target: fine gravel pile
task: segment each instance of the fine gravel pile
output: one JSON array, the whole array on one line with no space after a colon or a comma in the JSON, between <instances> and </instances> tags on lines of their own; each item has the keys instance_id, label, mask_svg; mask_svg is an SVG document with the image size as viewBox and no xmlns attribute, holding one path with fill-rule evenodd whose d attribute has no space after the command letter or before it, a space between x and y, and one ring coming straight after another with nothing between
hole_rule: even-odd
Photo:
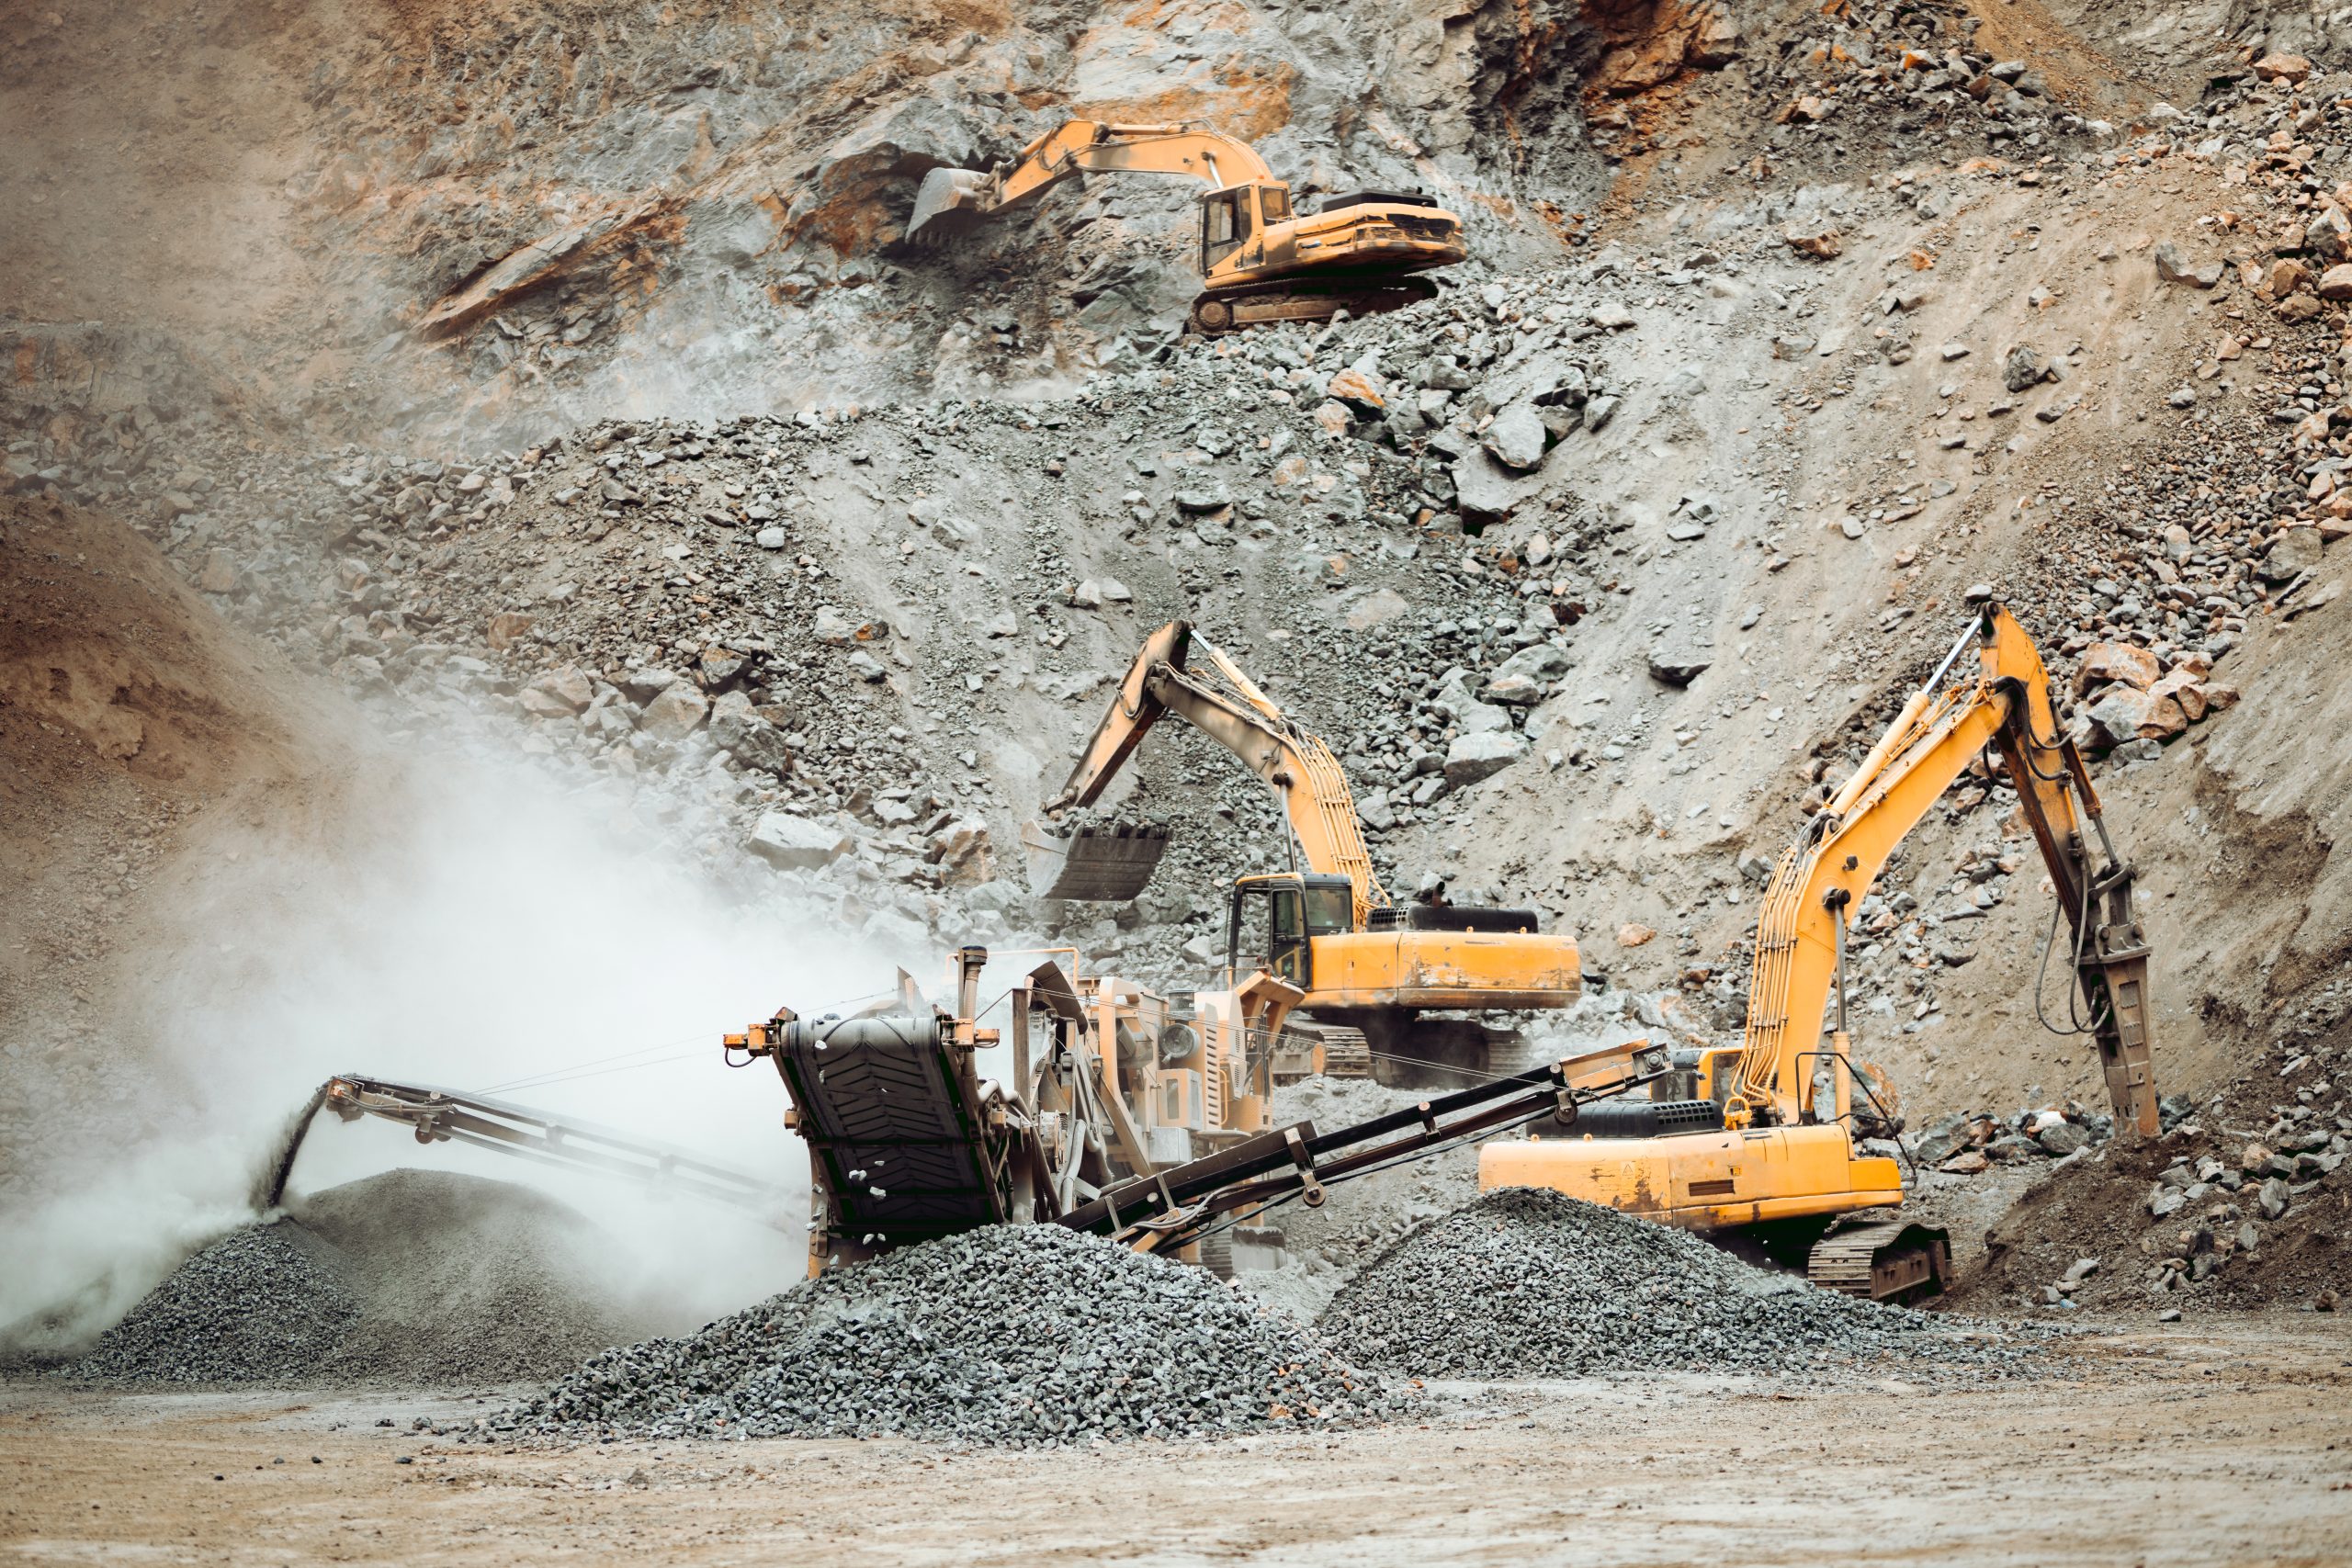
<instances>
[{"instance_id":1,"label":"fine gravel pile","mask_svg":"<svg viewBox=\"0 0 2352 1568\"><path fill-rule=\"evenodd\" d=\"M1695 1236L1552 1191L1508 1188L1420 1227L1340 1289L1317 1322L1325 1338L1340 1353L1368 1366L1423 1376L1481 1379L1555 1377L1636 1371L1792 1372L1883 1358L2003 1366L2023 1359L2018 1349L1959 1337L1928 1314L1856 1300L1739 1261Z\"/></svg>"},{"instance_id":2,"label":"fine gravel pile","mask_svg":"<svg viewBox=\"0 0 2352 1568\"><path fill-rule=\"evenodd\" d=\"M601 1348L639 1338L658 1325L586 1266L606 1247L603 1235L578 1213L527 1188L446 1172L396 1170L306 1197L285 1216L239 1230L191 1257L80 1359L59 1370L67 1377L94 1382L435 1384L514 1382L554 1375Z\"/></svg>"},{"instance_id":3,"label":"fine gravel pile","mask_svg":"<svg viewBox=\"0 0 2352 1568\"><path fill-rule=\"evenodd\" d=\"M67 1369L72 1376L96 1381L147 1382L232 1382L282 1380L301 1375L343 1346L361 1318L361 1303L338 1280L334 1261L319 1243L291 1221L281 1220L236 1231L195 1254L102 1337L85 1356Z\"/></svg>"},{"instance_id":4,"label":"fine gravel pile","mask_svg":"<svg viewBox=\"0 0 2352 1568\"><path fill-rule=\"evenodd\" d=\"M1052 1226L997 1227L941 1239L814 1280L690 1336L652 1341L601 1354L527 1404L489 1419L477 1434L493 1439L525 1436L903 1436L957 1443L1039 1447L1099 1438L1197 1438L1263 1427L1361 1422L1403 1412L1405 1397L1341 1361L1295 1322L1269 1312L1203 1270Z\"/></svg>"}]
</instances>

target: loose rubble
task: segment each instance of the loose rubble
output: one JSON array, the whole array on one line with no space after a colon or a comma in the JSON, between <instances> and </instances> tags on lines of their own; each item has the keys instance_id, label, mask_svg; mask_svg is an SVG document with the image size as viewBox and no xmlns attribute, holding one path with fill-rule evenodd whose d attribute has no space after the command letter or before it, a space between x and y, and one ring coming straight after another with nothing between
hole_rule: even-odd
<instances>
[{"instance_id":1,"label":"loose rubble","mask_svg":"<svg viewBox=\"0 0 2352 1568\"><path fill-rule=\"evenodd\" d=\"M238 1230L191 1256L84 1356L56 1370L64 1377L94 1382L321 1384L506 1382L552 1373L589 1351L640 1333L656 1318L583 1266L607 1245L579 1213L522 1187L447 1173L400 1169L327 1190L296 1203L293 1213Z\"/></svg>"},{"instance_id":2,"label":"loose rubble","mask_svg":"<svg viewBox=\"0 0 2352 1568\"><path fill-rule=\"evenodd\" d=\"M361 1303L335 1280L332 1260L289 1220L240 1229L196 1253L67 1369L67 1375L93 1382L301 1382L314 1376L320 1362L343 1346L361 1317Z\"/></svg>"},{"instance_id":3,"label":"loose rubble","mask_svg":"<svg viewBox=\"0 0 2352 1568\"><path fill-rule=\"evenodd\" d=\"M480 1438L901 1436L960 1444L1049 1448L1102 1438L1192 1438L1260 1429L1347 1425L1404 1414L1409 1401L1383 1380L1350 1368L1307 1332L1201 1270L1050 1225L989 1228L910 1247L869 1263L827 1273L763 1304L681 1338L649 1341L598 1356L533 1400L480 1423Z\"/></svg>"},{"instance_id":4,"label":"loose rubble","mask_svg":"<svg viewBox=\"0 0 2352 1568\"><path fill-rule=\"evenodd\" d=\"M1508 1188L1422 1226L1341 1288L1317 1323L1335 1348L1364 1363L1420 1376L1506 1379L1657 1371L1794 1372L1841 1370L1894 1360L1968 1363L1973 1375L2013 1375L2030 1367L2019 1348L1960 1337L1949 1325L1918 1313L1864 1303L1740 1262L1692 1235L1550 1191Z\"/></svg>"}]
</instances>

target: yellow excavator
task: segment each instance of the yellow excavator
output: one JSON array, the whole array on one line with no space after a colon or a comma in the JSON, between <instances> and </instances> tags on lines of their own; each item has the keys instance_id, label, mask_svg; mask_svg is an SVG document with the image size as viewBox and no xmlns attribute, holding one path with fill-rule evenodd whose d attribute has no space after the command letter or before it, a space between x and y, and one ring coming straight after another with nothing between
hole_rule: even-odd
<instances>
[{"instance_id":1,"label":"yellow excavator","mask_svg":"<svg viewBox=\"0 0 2352 1568\"><path fill-rule=\"evenodd\" d=\"M1431 903L1393 904L1374 873L1345 773L1328 744L1289 717L1220 649L1181 619L1148 637L1060 793L1044 807L1048 815L1094 802L1160 716L1174 712L1232 752L1272 788L1288 821L1294 870L1238 879L1227 908L1227 985L1261 968L1300 988L1302 1009L1322 1023L1403 1043L1409 1014L1436 1010L1531 1010L1571 1007L1580 995L1580 955L1572 936L1540 932L1534 912ZM1165 836L1083 829L1055 843L1033 829L1023 831L1035 881L1046 897L1123 900L1140 893L1166 846ZM1188 664L1197 651L1207 669Z\"/></svg>"},{"instance_id":2,"label":"yellow excavator","mask_svg":"<svg viewBox=\"0 0 2352 1568\"><path fill-rule=\"evenodd\" d=\"M1781 1257L1803 1244L1813 1281L1855 1295L1894 1300L1940 1292L1951 1274L1949 1237L1941 1229L1894 1220L1828 1230L1835 1215L1899 1206L1905 1196L1896 1159L1859 1153L1856 1136L1894 1131L1882 1095L1853 1061L1845 1009L1846 940L1856 912L1895 846L1988 744L1998 750L2072 930L2073 984L2080 993L2066 1031L2094 1037L2119 1127L2151 1136L2158 1132L2157 1097L2151 1080L2147 944L2133 906L2133 869L2117 856L2080 752L2061 730L2044 665L2020 625L1982 588L1970 595L1979 611L1943 662L1778 863L1758 921L1743 1042L1701 1055L1682 1090L1698 1098L1589 1107L1568 1136L1487 1145L1480 1159L1480 1187L1544 1187L1679 1226L1713 1233L1747 1232ZM1980 655L1975 679L1941 692L1944 677L1973 639Z\"/></svg>"},{"instance_id":3,"label":"yellow excavator","mask_svg":"<svg viewBox=\"0 0 2352 1568\"><path fill-rule=\"evenodd\" d=\"M1417 194L1366 190L1331 197L1311 216L1294 212L1288 184L1276 179L1254 148L1231 137L1191 124L1107 124L1074 118L1031 142L1013 164L987 173L942 167L925 175L905 232L909 241L928 245L970 231L991 216L1029 207L1064 180L1091 174L1153 173L1199 178L1211 187L1202 198L1199 264L1204 287L1189 312L1193 328L1210 336L1261 323L1326 321L1343 309L1358 316L1435 297L1435 284L1415 274L1460 262L1467 256L1461 219Z\"/></svg>"}]
</instances>

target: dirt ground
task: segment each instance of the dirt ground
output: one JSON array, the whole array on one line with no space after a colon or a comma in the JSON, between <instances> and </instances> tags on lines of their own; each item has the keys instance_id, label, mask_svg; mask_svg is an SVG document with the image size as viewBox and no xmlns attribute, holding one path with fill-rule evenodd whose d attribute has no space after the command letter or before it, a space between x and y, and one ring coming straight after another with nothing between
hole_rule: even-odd
<instances>
[{"instance_id":1,"label":"dirt ground","mask_svg":"<svg viewBox=\"0 0 2352 1568\"><path fill-rule=\"evenodd\" d=\"M0 1390L0 1548L27 1563L563 1561L684 1563L810 1561L832 1564L1141 1562L1680 1563L1880 1562L2321 1565L2352 1559L2352 1323L2289 1315L2089 1339L2055 1375L2018 1382L1889 1380L1837 1385L1693 1377L1453 1388L1429 1424L1346 1434L1054 1454L956 1452L896 1440L627 1444L521 1451L468 1449L411 1435L412 1418L457 1416L469 1402L393 1395L88 1394L20 1382Z\"/></svg>"}]
</instances>

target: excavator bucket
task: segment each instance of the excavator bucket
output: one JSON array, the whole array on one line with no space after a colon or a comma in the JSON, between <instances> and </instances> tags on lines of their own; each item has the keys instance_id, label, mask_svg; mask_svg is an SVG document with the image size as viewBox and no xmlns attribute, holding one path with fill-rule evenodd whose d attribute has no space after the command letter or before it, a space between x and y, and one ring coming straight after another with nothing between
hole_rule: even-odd
<instances>
[{"instance_id":1,"label":"excavator bucket","mask_svg":"<svg viewBox=\"0 0 2352 1568\"><path fill-rule=\"evenodd\" d=\"M1054 833L1032 823L1024 824L1021 834L1032 886L1037 897L1088 901L1124 902L1140 895L1170 844L1167 827L1156 824L1085 826L1067 834Z\"/></svg>"},{"instance_id":2,"label":"excavator bucket","mask_svg":"<svg viewBox=\"0 0 2352 1568\"><path fill-rule=\"evenodd\" d=\"M985 192L989 177L981 172L942 167L932 169L922 180L905 233L907 242L933 245L971 231L984 220L989 209Z\"/></svg>"}]
</instances>

